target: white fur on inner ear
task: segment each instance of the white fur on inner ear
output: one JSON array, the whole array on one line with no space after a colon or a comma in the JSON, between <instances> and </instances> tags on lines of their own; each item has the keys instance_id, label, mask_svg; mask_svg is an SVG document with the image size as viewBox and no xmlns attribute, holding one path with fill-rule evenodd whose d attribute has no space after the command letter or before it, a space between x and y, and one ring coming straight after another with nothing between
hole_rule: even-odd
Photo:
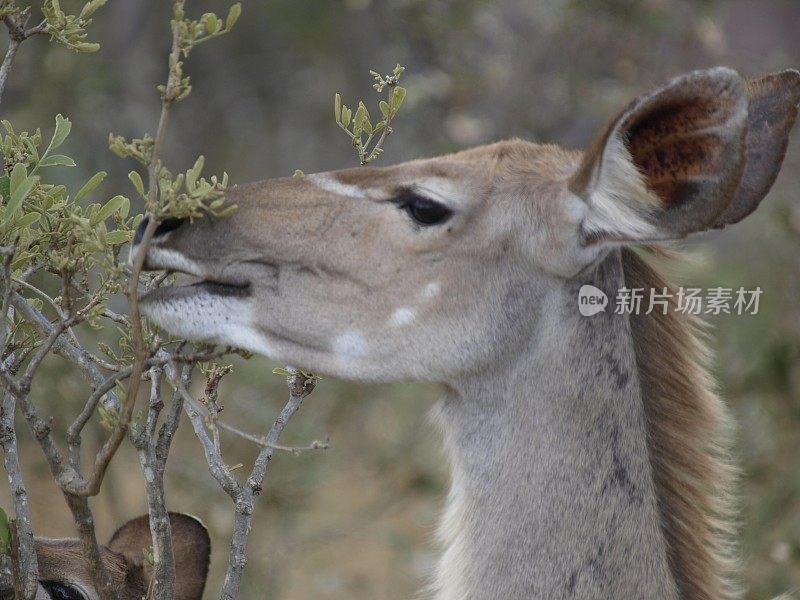
<instances>
[{"instance_id":1,"label":"white fur on inner ear","mask_svg":"<svg viewBox=\"0 0 800 600\"><path fill-rule=\"evenodd\" d=\"M657 196L647 188L644 177L637 168L628 149L618 133L610 138L604 151L600 167L595 174L590 187L591 193L587 199L588 209L581 227L587 235L612 233L621 238L646 239L655 235L656 229L649 218L652 213L658 210L660 202Z\"/></svg>"}]
</instances>

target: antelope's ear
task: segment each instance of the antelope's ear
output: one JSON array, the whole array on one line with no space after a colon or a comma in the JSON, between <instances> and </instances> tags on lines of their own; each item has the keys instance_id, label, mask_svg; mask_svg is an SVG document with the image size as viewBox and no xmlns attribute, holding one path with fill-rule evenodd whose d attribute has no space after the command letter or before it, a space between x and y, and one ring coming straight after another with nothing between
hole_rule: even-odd
<instances>
[{"instance_id":1,"label":"antelope's ear","mask_svg":"<svg viewBox=\"0 0 800 600\"><path fill-rule=\"evenodd\" d=\"M739 221L754 211L774 183L783 161L787 147L789 133L796 119L800 102L800 71L788 70L746 82L748 109L747 130L745 148L745 162L742 176L733 199L727 207L716 219L713 226L719 228Z\"/></svg>"},{"instance_id":2,"label":"antelope's ear","mask_svg":"<svg viewBox=\"0 0 800 600\"><path fill-rule=\"evenodd\" d=\"M673 80L663 88L636 100L615 119L594 146L586 152L582 164L569 183L569 190L584 200L587 206L581 229L581 240L588 245L604 241L642 242L680 238L690 234L737 221L752 212L769 189L780 167L800 94L800 73L789 71L747 84L733 71L723 67L691 73Z\"/></svg>"},{"instance_id":3,"label":"antelope's ear","mask_svg":"<svg viewBox=\"0 0 800 600\"><path fill-rule=\"evenodd\" d=\"M189 515L170 512L169 516L176 571L176 600L198 600L202 598L210 560L210 540L207 530L199 520ZM145 579L148 583L152 576L152 567L145 557L145 552L153 547L148 515L143 515L127 522L116 531L107 545L109 549L124 556L129 565L134 569L142 569Z\"/></svg>"}]
</instances>

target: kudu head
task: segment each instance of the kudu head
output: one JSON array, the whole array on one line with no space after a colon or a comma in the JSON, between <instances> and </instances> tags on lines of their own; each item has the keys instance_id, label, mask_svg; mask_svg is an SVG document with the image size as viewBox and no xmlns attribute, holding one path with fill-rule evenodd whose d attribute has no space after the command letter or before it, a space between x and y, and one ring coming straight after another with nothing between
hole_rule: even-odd
<instances>
[{"instance_id":1,"label":"kudu head","mask_svg":"<svg viewBox=\"0 0 800 600\"><path fill-rule=\"evenodd\" d=\"M780 167L800 99L800 72L788 71L747 82L731 69L717 68L685 75L628 105L585 154L521 141L503 142L450 155L381 168L362 167L295 178L274 179L232 188L227 199L238 206L232 216L161 224L148 250L145 268L183 271L200 279L192 285L160 288L140 299L144 312L165 329L181 337L238 346L293 365L346 378L378 380L413 379L446 382L484 370L507 357L534 334L550 292L563 286L618 246L674 239L737 222L754 211L771 186Z\"/></svg>"},{"instance_id":2,"label":"kudu head","mask_svg":"<svg viewBox=\"0 0 800 600\"><path fill-rule=\"evenodd\" d=\"M36 538L35 542L39 571L39 587L35 600L97 600L99 596L93 584L90 571L84 560L81 543L78 539L60 539ZM128 521L115 532L107 545L100 547L104 565L118 593L119 600L139 600L146 597L152 574L152 567L146 555L152 546L148 516L144 515ZM210 555L210 540L206 529L197 519L181 513L169 513L176 570L176 600L199 600L202 596L208 570ZM13 598L13 590L0 590L0 598Z\"/></svg>"}]
</instances>

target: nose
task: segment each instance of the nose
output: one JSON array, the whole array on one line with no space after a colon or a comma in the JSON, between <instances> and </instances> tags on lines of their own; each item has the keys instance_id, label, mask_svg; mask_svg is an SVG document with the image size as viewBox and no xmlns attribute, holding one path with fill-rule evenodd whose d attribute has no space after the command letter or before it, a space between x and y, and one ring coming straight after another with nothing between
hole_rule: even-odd
<instances>
[{"instance_id":1,"label":"nose","mask_svg":"<svg viewBox=\"0 0 800 600\"><path fill-rule=\"evenodd\" d=\"M153 235L154 240L165 235L168 232L178 229L187 219L170 218L159 223ZM148 226L150 218L149 216L145 216L138 227L135 234L133 243L135 245L140 243Z\"/></svg>"}]
</instances>

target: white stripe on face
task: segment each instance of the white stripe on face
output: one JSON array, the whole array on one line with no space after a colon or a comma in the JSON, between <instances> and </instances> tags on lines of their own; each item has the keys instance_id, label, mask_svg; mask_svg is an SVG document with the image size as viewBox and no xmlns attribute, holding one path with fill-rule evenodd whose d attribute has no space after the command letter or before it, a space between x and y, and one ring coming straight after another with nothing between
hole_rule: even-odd
<instances>
[{"instance_id":1,"label":"white stripe on face","mask_svg":"<svg viewBox=\"0 0 800 600\"><path fill-rule=\"evenodd\" d=\"M367 196L363 190L358 186L349 184L344 184L329 174L325 173L319 173L306 176L306 179L319 188L333 193L339 195L357 199L365 199Z\"/></svg>"}]
</instances>

